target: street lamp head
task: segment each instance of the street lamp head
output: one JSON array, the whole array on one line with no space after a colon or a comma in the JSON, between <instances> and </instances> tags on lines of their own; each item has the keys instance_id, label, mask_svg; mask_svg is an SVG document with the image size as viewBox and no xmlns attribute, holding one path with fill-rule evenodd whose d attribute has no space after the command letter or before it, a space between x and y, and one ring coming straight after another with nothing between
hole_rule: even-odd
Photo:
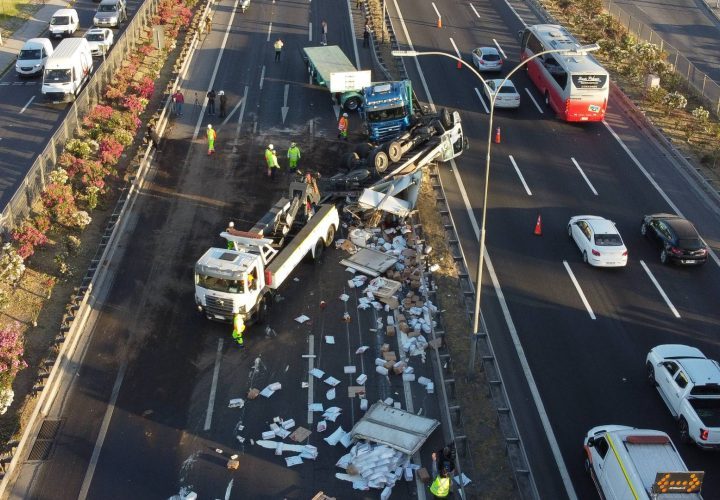
<instances>
[{"instance_id":1,"label":"street lamp head","mask_svg":"<svg viewBox=\"0 0 720 500\"><path fill-rule=\"evenodd\" d=\"M395 50L391 51L392 56L399 57L414 57L418 55L418 52L413 50Z\"/></svg>"},{"instance_id":2,"label":"street lamp head","mask_svg":"<svg viewBox=\"0 0 720 500\"><path fill-rule=\"evenodd\" d=\"M598 50L601 48L599 44L593 43L594 44L582 45L583 46L577 45L574 49L570 49L563 51L563 55L585 55L589 52L593 52Z\"/></svg>"}]
</instances>

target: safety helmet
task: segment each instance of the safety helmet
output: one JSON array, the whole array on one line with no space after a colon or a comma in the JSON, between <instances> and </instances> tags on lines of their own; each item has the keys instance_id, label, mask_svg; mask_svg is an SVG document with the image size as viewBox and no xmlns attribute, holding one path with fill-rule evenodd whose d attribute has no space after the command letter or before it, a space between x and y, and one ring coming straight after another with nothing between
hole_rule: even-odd
<instances>
[{"instance_id":1,"label":"safety helmet","mask_svg":"<svg viewBox=\"0 0 720 500\"><path fill-rule=\"evenodd\" d=\"M223 90L220 90L218 93L219 96L221 96L225 94Z\"/></svg>"},{"instance_id":2,"label":"safety helmet","mask_svg":"<svg viewBox=\"0 0 720 500\"><path fill-rule=\"evenodd\" d=\"M348 114L347 113L343 113L343 117L348 117Z\"/></svg>"},{"instance_id":3,"label":"safety helmet","mask_svg":"<svg viewBox=\"0 0 720 500\"><path fill-rule=\"evenodd\" d=\"M273 150L274 148L273 144L269 144L268 147L268 149Z\"/></svg>"},{"instance_id":4,"label":"safety helmet","mask_svg":"<svg viewBox=\"0 0 720 500\"><path fill-rule=\"evenodd\" d=\"M208 124L207 127L208 129L212 129L212 124Z\"/></svg>"},{"instance_id":5,"label":"safety helmet","mask_svg":"<svg viewBox=\"0 0 720 500\"><path fill-rule=\"evenodd\" d=\"M291 147L295 147L296 145L296 143L295 142L291 142Z\"/></svg>"},{"instance_id":6,"label":"safety helmet","mask_svg":"<svg viewBox=\"0 0 720 500\"><path fill-rule=\"evenodd\" d=\"M234 228L234 222L232 221L230 221L228 225L228 227L233 228Z\"/></svg>"}]
</instances>

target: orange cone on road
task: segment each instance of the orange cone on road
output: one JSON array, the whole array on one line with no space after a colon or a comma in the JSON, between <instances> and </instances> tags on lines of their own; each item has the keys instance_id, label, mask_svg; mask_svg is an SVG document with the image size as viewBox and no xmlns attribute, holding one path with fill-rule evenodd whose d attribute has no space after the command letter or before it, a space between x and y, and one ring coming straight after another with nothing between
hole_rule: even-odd
<instances>
[{"instance_id":1,"label":"orange cone on road","mask_svg":"<svg viewBox=\"0 0 720 500\"><path fill-rule=\"evenodd\" d=\"M496 131L495 136L494 142L498 144L501 142L501 134L500 127L497 127Z\"/></svg>"},{"instance_id":2,"label":"orange cone on road","mask_svg":"<svg viewBox=\"0 0 720 500\"><path fill-rule=\"evenodd\" d=\"M534 235L542 236L542 220L541 215L539 212L538 215L536 225L534 231Z\"/></svg>"},{"instance_id":3,"label":"orange cone on road","mask_svg":"<svg viewBox=\"0 0 720 500\"><path fill-rule=\"evenodd\" d=\"M437 28L442 28L442 21L441 17L438 17L437 26Z\"/></svg>"}]
</instances>

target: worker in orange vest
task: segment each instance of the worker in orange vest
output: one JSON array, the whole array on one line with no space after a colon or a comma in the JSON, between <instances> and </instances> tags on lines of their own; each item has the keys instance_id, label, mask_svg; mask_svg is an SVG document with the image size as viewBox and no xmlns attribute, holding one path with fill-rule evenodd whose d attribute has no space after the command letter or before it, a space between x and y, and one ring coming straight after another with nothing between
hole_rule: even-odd
<instances>
[{"instance_id":1,"label":"worker in orange vest","mask_svg":"<svg viewBox=\"0 0 720 500\"><path fill-rule=\"evenodd\" d=\"M343 113L338 123L338 138L343 138L341 139L347 140L348 132L348 113Z\"/></svg>"}]
</instances>

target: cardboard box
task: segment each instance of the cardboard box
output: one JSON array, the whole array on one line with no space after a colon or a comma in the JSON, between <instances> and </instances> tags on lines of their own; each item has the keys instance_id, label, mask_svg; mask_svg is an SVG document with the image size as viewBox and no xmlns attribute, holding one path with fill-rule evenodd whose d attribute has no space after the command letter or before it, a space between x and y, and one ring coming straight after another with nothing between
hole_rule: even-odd
<instances>
[{"instance_id":1,"label":"cardboard box","mask_svg":"<svg viewBox=\"0 0 720 500\"><path fill-rule=\"evenodd\" d=\"M402 332L407 334L408 333L410 332L410 328L408 324L407 323L403 321L404 322L399 323L398 327Z\"/></svg>"},{"instance_id":2,"label":"cardboard box","mask_svg":"<svg viewBox=\"0 0 720 500\"><path fill-rule=\"evenodd\" d=\"M394 361L386 361L383 366L387 371L392 370L394 363Z\"/></svg>"},{"instance_id":3,"label":"cardboard box","mask_svg":"<svg viewBox=\"0 0 720 500\"><path fill-rule=\"evenodd\" d=\"M239 460L234 459L230 459L227 463L227 469L230 470L237 470L239 467Z\"/></svg>"},{"instance_id":4,"label":"cardboard box","mask_svg":"<svg viewBox=\"0 0 720 500\"><path fill-rule=\"evenodd\" d=\"M386 328L386 335L389 336L395 336L396 334L395 326L389 325Z\"/></svg>"},{"instance_id":5,"label":"cardboard box","mask_svg":"<svg viewBox=\"0 0 720 500\"><path fill-rule=\"evenodd\" d=\"M247 399L253 400L253 399L257 398L260 393L260 391L259 390L255 388L250 388L247 394Z\"/></svg>"},{"instance_id":6,"label":"cardboard box","mask_svg":"<svg viewBox=\"0 0 720 500\"><path fill-rule=\"evenodd\" d=\"M387 361L392 361L393 363L398 360L397 359L396 354L394 351L385 351L387 352L383 352L383 358Z\"/></svg>"},{"instance_id":7,"label":"cardboard box","mask_svg":"<svg viewBox=\"0 0 720 500\"><path fill-rule=\"evenodd\" d=\"M388 352L390 348L389 344L385 343L381 346L381 352L384 353Z\"/></svg>"},{"instance_id":8,"label":"cardboard box","mask_svg":"<svg viewBox=\"0 0 720 500\"><path fill-rule=\"evenodd\" d=\"M406 322L406 316L403 314L398 314L397 317L397 322L399 323Z\"/></svg>"},{"instance_id":9,"label":"cardboard box","mask_svg":"<svg viewBox=\"0 0 720 500\"><path fill-rule=\"evenodd\" d=\"M397 361L393 366L393 372L396 374L402 374L405 368L406 364L402 361Z\"/></svg>"},{"instance_id":10,"label":"cardboard box","mask_svg":"<svg viewBox=\"0 0 720 500\"><path fill-rule=\"evenodd\" d=\"M423 467L419 469L418 469L416 474L418 479L422 482L426 484L430 483L430 475L427 470L427 469Z\"/></svg>"}]
</instances>

